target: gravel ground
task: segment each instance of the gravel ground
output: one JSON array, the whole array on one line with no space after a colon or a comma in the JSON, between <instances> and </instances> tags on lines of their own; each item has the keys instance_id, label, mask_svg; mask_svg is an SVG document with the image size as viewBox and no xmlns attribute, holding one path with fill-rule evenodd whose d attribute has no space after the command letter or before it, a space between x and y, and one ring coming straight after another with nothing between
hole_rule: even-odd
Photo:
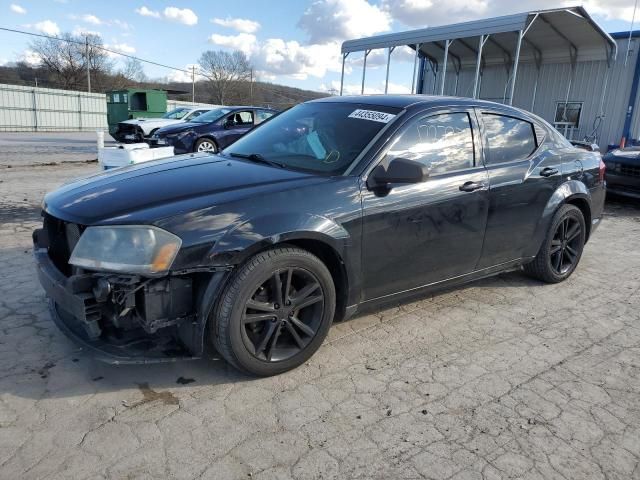
<instances>
[{"instance_id":1,"label":"gravel ground","mask_svg":"<svg viewBox=\"0 0 640 480\"><path fill-rule=\"evenodd\" d=\"M68 164L58 166L0 169L0 473L0 478L81 478L360 479L640 479L640 208L631 202L610 202L606 219L589 244L577 272L562 285L543 285L514 272L336 325L322 349L304 367L274 378L256 379L238 374L222 362L209 360L150 366L105 366L78 349L54 327L47 313L44 295L34 277L30 233L39 223L38 208L42 194L72 177L95 172L96 165Z\"/></svg>"},{"instance_id":2,"label":"gravel ground","mask_svg":"<svg viewBox=\"0 0 640 480\"><path fill-rule=\"evenodd\" d=\"M97 159L97 136L95 132L27 133L14 133L0 132L0 168L23 166L37 164L67 163L93 161ZM105 131L105 146L116 144Z\"/></svg>"}]
</instances>

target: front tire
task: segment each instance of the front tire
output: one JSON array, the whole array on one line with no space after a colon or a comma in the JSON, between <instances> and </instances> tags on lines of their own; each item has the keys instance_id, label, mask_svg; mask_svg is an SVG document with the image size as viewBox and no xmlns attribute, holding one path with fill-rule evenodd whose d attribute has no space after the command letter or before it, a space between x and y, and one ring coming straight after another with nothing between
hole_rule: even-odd
<instances>
[{"instance_id":1,"label":"front tire","mask_svg":"<svg viewBox=\"0 0 640 480\"><path fill-rule=\"evenodd\" d=\"M586 226L583 214L580 209L573 205L568 204L563 206L555 213L545 239L535 259L524 267L525 272L531 276L547 283L558 283L568 278L573 272L577 266L581 257L586 239Z\"/></svg>"},{"instance_id":2,"label":"front tire","mask_svg":"<svg viewBox=\"0 0 640 480\"><path fill-rule=\"evenodd\" d=\"M336 297L334 284L330 273L322 261L308 251L293 247L280 247L256 254L237 270L225 289L219 302L210 338L218 351L230 364L243 371L260 376L275 375L297 367L309 359L321 345L329 330L335 313Z\"/></svg>"},{"instance_id":3,"label":"front tire","mask_svg":"<svg viewBox=\"0 0 640 480\"><path fill-rule=\"evenodd\" d=\"M202 138L197 140L194 146L194 152L203 152L214 153L214 154L218 152L218 148L215 142L208 138Z\"/></svg>"}]
</instances>

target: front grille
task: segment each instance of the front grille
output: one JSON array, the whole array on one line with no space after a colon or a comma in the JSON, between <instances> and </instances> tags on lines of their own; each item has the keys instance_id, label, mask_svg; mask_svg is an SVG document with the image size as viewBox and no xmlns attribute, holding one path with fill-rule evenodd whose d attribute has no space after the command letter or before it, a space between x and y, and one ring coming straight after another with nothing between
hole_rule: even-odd
<instances>
[{"instance_id":1,"label":"front grille","mask_svg":"<svg viewBox=\"0 0 640 480\"><path fill-rule=\"evenodd\" d=\"M636 178L640 178L640 166L630 165L620 164L620 174L624 176L627 176Z\"/></svg>"},{"instance_id":2,"label":"front grille","mask_svg":"<svg viewBox=\"0 0 640 480\"><path fill-rule=\"evenodd\" d=\"M125 134L134 134L138 133L138 129L135 125L123 123L119 123L121 124L118 124L118 133Z\"/></svg>"},{"instance_id":3,"label":"front grille","mask_svg":"<svg viewBox=\"0 0 640 480\"><path fill-rule=\"evenodd\" d=\"M72 272L72 266L68 263L72 252L76 245L84 228L83 226L61 220L48 214L44 214L44 228L47 232L49 241L48 254L57 269L66 276L71 276Z\"/></svg>"}]
</instances>

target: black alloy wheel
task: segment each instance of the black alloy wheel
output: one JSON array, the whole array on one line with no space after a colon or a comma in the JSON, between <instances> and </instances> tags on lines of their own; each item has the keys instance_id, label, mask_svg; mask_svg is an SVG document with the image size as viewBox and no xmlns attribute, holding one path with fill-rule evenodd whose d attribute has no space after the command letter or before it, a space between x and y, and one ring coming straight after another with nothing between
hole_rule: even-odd
<instances>
[{"instance_id":1,"label":"black alloy wheel","mask_svg":"<svg viewBox=\"0 0 640 480\"><path fill-rule=\"evenodd\" d=\"M220 296L217 306L210 316L211 327L210 334L214 347L230 364L243 371L256 375L266 376L278 374L297 367L309 359L321 345L332 323L336 306L336 294L332 276L327 267L320 259L308 251L293 246L283 245L254 255L234 271Z\"/></svg>"},{"instance_id":2,"label":"black alloy wheel","mask_svg":"<svg viewBox=\"0 0 640 480\"><path fill-rule=\"evenodd\" d=\"M554 272L558 275L563 275L573 268L574 268L579 257L582 246L581 241L581 233L582 228L579 221L575 217L567 216L561 221L557 227L549 250L550 262Z\"/></svg>"},{"instance_id":3,"label":"black alloy wheel","mask_svg":"<svg viewBox=\"0 0 640 480\"><path fill-rule=\"evenodd\" d=\"M270 362L285 360L297 354L306 348L315 336L322 320L324 307L324 295L320 283L313 273L299 267L290 267L275 272L271 277L257 287L254 293L245 305L245 311L242 317L243 340L247 348L256 358Z\"/></svg>"},{"instance_id":4,"label":"black alloy wheel","mask_svg":"<svg viewBox=\"0 0 640 480\"><path fill-rule=\"evenodd\" d=\"M548 283L557 283L563 281L571 275L579 263L586 240L586 226L584 216L579 208L570 204L565 204L558 209L551 222L545 238L537 255L532 262L524 265L525 272L534 277Z\"/></svg>"}]
</instances>

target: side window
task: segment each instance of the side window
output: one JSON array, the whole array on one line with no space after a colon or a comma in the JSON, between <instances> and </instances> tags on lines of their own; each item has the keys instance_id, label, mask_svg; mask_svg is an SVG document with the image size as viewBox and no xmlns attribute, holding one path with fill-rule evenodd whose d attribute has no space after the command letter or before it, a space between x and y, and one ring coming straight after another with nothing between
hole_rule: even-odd
<instances>
[{"instance_id":1,"label":"side window","mask_svg":"<svg viewBox=\"0 0 640 480\"><path fill-rule=\"evenodd\" d=\"M533 125L529 122L512 117L495 114L482 113L482 116L488 143L489 151L486 157L487 164L495 164L525 159L535 151L537 144Z\"/></svg>"},{"instance_id":2,"label":"side window","mask_svg":"<svg viewBox=\"0 0 640 480\"><path fill-rule=\"evenodd\" d=\"M272 116L273 116L274 112L262 110L258 110L257 112L256 110L256 124L258 124L266 120Z\"/></svg>"},{"instance_id":3,"label":"side window","mask_svg":"<svg viewBox=\"0 0 640 480\"><path fill-rule=\"evenodd\" d=\"M437 174L474 167L474 147L472 130L469 116L466 112L434 115L411 121L389 151L385 159L387 163L394 158L400 157L421 162L428 166L431 174Z\"/></svg>"},{"instance_id":4,"label":"side window","mask_svg":"<svg viewBox=\"0 0 640 480\"><path fill-rule=\"evenodd\" d=\"M191 120L198 117L199 116L203 113L205 113L205 110L198 110L194 111L184 119L189 120Z\"/></svg>"},{"instance_id":5,"label":"side window","mask_svg":"<svg viewBox=\"0 0 640 480\"><path fill-rule=\"evenodd\" d=\"M244 111L236 113L236 120L239 120L238 124L243 125L253 125L253 112L249 111Z\"/></svg>"}]
</instances>

